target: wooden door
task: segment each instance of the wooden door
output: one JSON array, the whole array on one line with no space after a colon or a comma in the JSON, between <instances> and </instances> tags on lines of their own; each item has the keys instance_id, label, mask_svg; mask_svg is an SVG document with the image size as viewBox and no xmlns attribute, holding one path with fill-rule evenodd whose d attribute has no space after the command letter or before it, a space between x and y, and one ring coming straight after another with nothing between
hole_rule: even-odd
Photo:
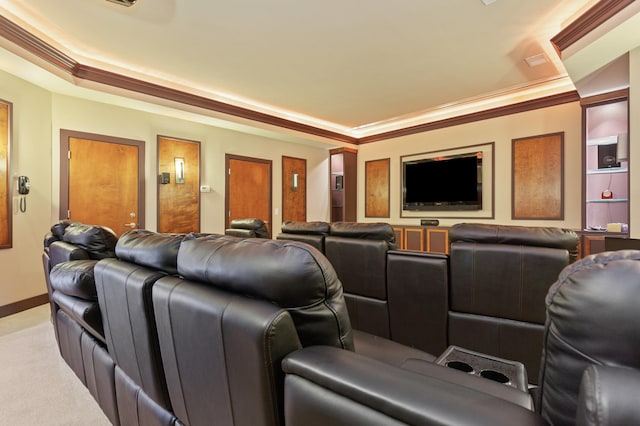
<instances>
[{"instance_id":1,"label":"wooden door","mask_svg":"<svg viewBox=\"0 0 640 426\"><path fill-rule=\"evenodd\" d=\"M267 227L271 233L271 170L272 162L268 160L237 156L226 154L227 169L226 192L226 202L227 210L225 227L228 228L230 223L233 219L260 218L267 224Z\"/></svg>"},{"instance_id":2,"label":"wooden door","mask_svg":"<svg viewBox=\"0 0 640 426\"><path fill-rule=\"evenodd\" d=\"M61 161L61 181L64 180L63 171L67 173L66 192L61 188L61 216L83 223L109 227L119 236L127 231L144 225L141 220L143 213L141 206L142 191L141 164L144 158L144 152L140 152L140 142L124 143L93 138L69 136L65 144L61 144L61 150L68 142L66 168ZM62 211L66 204L67 211Z\"/></svg>"},{"instance_id":3,"label":"wooden door","mask_svg":"<svg viewBox=\"0 0 640 426\"><path fill-rule=\"evenodd\" d=\"M158 188L158 232L180 233L200 232L200 173L199 164L200 142L180 140L167 137L158 136L158 174L168 176L166 180L159 179ZM177 165L182 162L183 179L177 179Z\"/></svg>"},{"instance_id":4,"label":"wooden door","mask_svg":"<svg viewBox=\"0 0 640 426\"><path fill-rule=\"evenodd\" d=\"M297 221L307 221L306 204L306 160L304 159L282 156L282 218L283 222L288 220Z\"/></svg>"}]
</instances>

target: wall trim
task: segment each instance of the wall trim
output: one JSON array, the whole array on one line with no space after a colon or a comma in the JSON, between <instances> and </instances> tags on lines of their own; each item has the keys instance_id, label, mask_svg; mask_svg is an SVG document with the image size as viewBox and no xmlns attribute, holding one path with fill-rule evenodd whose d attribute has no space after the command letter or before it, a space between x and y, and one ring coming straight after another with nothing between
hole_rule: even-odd
<instances>
[{"instance_id":1,"label":"wall trim","mask_svg":"<svg viewBox=\"0 0 640 426\"><path fill-rule=\"evenodd\" d=\"M24 311L47 303L49 302L49 297L47 293L46 293L26 299L6 305L0 307L0 318L1 318Z\"/></svg>"}]
</instances>

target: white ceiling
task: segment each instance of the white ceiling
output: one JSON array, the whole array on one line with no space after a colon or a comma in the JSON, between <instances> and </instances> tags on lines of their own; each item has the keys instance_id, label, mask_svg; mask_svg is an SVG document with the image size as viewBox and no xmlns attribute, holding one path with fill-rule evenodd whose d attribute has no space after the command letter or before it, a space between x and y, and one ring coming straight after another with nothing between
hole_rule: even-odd
<instances>
[{"instance_id":1,"label":"white ceiling","mask_svg":"<svg viewBox=\"0 0 640 426\"><path fill-rule=\"evenodd\" d=\"M485 6L481 0L374 0L360 1L238 0L223 2L212 0L140 0L130 8L102 0L0 0L1 14L79 62L229 103L358 137L395 125L406 125L446 111L468 111L499 98L503 102L563 92L575 88L549 40L596 0L498 0ZM526 64L525 57L542 54L549 62L532 68Z\"/></svg>"}]
</instances>

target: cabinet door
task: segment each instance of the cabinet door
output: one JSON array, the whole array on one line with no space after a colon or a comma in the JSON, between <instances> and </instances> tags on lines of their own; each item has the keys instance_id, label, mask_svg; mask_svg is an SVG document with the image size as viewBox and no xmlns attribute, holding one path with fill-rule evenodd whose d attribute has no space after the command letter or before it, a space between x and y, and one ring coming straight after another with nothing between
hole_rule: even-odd
<instances>
[{"instance_id":1,"label":"cabinet door","mask_svg":"<svg viewBox=\"0 0 640 426\"><path fill-rule=\"evenodd\" d=\"M430 252L449 254L448 232L448 229L427 229L427 251Z\"/></svg>"},{"instance_id":2,"label":"cabinet door","mask_svg":"<svg viewBox=\"0 0 640 426\"><path fill-rule=\"evenodd\" d=\"M582 242L581 246L582 252L582 257L585 257L591 254L599 253L605 251L605 239L604 235L593 235L585 234L582 238Z\"/></svg>"},{"instance_id":3,"label":"cabinet door","mask_svg":"<svg viewBox=\"0 0 640 426\"><path fill-rule=\"evenodd\" d=\"M404 228L404 236L405 248L408 250L420 251L424 251L424 241L425 241L423 228Z\"/></svg>"},{"instance_id":4,"label":"cabinet door","mask_svg":"<svg viewBox=\"0 0 640 426\"><path fill-rule=\"evenodd\" d=\"M393 227L393 229L396 241L397 249L401 250L405 250L406 246L404 238L403 228L401 227Z\"/></svg>"}]
</instances>

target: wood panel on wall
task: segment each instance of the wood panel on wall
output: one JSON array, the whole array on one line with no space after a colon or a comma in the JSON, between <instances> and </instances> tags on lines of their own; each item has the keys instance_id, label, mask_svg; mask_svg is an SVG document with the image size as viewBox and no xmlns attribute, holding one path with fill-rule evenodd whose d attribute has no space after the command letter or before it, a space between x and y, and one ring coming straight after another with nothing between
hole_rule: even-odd
<instances>
[{"instance_id":1,"label":"wood panel on wall","mask_svg":"<svg viewBox=\"0 0 640 426\"><path fill-rule=\"evenodd\" d=\"M512 219L562 220L564 216L563 188L564 162L564 132L529 137L512 140Z\"/></svg>"},{"instance_id":2,"label":"wood panel on wall","mask_svg":"<svg viewBox=\"0 0 640 426\"><path fill-rule=\"evenodd\" d=\"M11 104L6 102L0 101L0 248L12 248L12 198L10 180L10 143L11 129L10 125L11 121Z\"/></svg>"},{"instance_id":3,"label":"wood panel on wall","mask_svg":"<svg viewBox=\"0 0 640 426\"><path fill-rule=\"evenodd\" d=\"M182 140L158 135L157 141L158 149L158 232L186 233L191 232L200 232L200 143L196 141ZM184 159L183 178L182 184L176 177L176 159ZM162 183L162 173L168 174L168 182Z\"/></svg>"},{"instance_id":4,"label":"wood panel on wall","mask_svg":"<svg viewBox=\"0 0 640 426\"><path fill-rule=\"evenodd\" d=\"M365 162L365 217L375 217L388 218L390 214L390 207L389 203L390 195L390 158L375 160Z\"/></svg>"},{"instance_id":5,"label":"wood panel on wall","mask_svg":"<svg viewBox=\"0 0 640 426\"><path fill-rule=\"evenodd\" d=\"M282 159L282 221L307 221L306 202L306 169L307 163L305 159L283 156Z\"/></svg>"}]
</instances>

